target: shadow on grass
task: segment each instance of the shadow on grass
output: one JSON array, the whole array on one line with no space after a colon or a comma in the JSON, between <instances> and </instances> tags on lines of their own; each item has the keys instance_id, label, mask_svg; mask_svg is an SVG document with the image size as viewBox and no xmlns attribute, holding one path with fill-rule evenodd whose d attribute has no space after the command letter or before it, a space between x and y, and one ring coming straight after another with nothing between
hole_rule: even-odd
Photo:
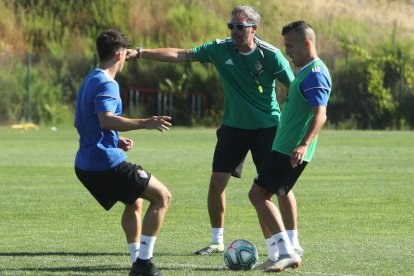
<instances>
[{"instance_id":1,"label":"shadow on grass","mask_svg":"<svg viewBox=\"0 0 414 276\"><path fill-rule=\"evenodd\" d=\"M0 256L7 257L22 257L26 256L30 257L41 256L76 256L80 257L97 256L129 256L128 253L118 253L96 252L5 252L0 252ZM173 257L180 256L184 256L199 257L192 252L177 253L163 252L154 252L154 256L169 256ZM218 256L217 254L212 256Z\"/></svg>"},{"instance_id":2,"label":"shadow on grass","mask_svg":"<svg viewBox=\"0 0 414 276\"><path fill-rule=\"evenodd\" d=\"M0 272L19 272L17 271L26 272L89 272L87 273L99 272L103 273L104 272L123 272L127 273L129 270L129 268L118 267L108 266L75 266L73 267L64 267L46 268L42 267L38 268L27 268L5 269L0 269Z\"/></svg>"},{"instance_id":3,"label":"shadow on grass","mask_svg":"<svg viewBox=\"0 0 414 276\"><path fill-rule=\"evenodd\" d=\"M131 267L126 267L107 265L95 265L93 266L74 266L52 267L36 267L14 268L6 268L0 269L0 275L10 273L18 275L20 273L42 272L45 273L61 273L65 274L69 273L109 273L120 274L127 273ZM125 253L92 252L6 252L0 252L0 257L31 257L54 256L60 256L65 257L69 256L84 257L117 256L129 256ZM158 267L163 271L177 271L182 270L193 271L201 273L203 271L207 272L220 271L225 271L224 267L192 264L161 264ZM173 257L182 256L186 257L191 256L196 258L199 257L192 252L184 253L177 253L159 252L154 254L155 256L169 256ZM210 257L218 256L219 255L214 255Z\"/></svg>"},{"instance_id":4,"label":"shadow on grass","mask_svg":"<svg viewBox=\"0 0 414 276\"><path fill-rule=\"evenodd\" d=\"M8 253L0 252L0 256L9 257L22 257L27 256L31 257L40 256L78 256L82 257L93 256L125 256L129 254L123 253L115 253L95 252L12 252Z\"/></svg>"},{"instance_id":5,"label":"shadow on grass","mask_svg":"<svg viewBox=\"0 0 414 276\"><path fill-rule=\"evenodd\" d=\"M0 269L0 275L3 273L9 273L28 272L41 272L70 273L70 272L74 273L78 272L89 273L108 273L112 272L117 273L128 273L131 267L124 267L102 266L75 266L73 267L65 267L47 268L43 267L37 268L26 268L4 269ZM184 270L198 271L199 272L203 271L207 272L220 271L224 271L227 269L216 267L189 267ZM159 266L160 271L178 271L184 269L182 268L164 266Z\"/></svg>"}]
</instances>

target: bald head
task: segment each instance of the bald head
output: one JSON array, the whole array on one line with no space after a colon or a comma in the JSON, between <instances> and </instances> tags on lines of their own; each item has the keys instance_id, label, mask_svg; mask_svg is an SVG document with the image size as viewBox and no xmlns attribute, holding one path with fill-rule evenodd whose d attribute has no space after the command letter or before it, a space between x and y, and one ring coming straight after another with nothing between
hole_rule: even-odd
<instances>
[{"instance_id":1,"label":"bald head","mask_svg":"<svg viewBox=\"0 0 414 276\"><path fill-rule=\"evenodd\" d=\"M305 40L309 40L313 42L314 45L316 42L316 37L314 32L310 24L309 24L304 21L295 21L283 27L282 32L283 37L289 33L295 33L300 39Z\"/></svg>"}]
</instances>

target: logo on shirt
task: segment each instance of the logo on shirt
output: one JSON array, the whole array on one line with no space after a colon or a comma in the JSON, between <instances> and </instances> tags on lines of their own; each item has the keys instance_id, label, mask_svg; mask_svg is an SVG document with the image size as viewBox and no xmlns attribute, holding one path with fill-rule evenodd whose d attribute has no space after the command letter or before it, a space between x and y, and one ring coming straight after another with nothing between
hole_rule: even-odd
<instances>
[{"instance_id":1,"label":"logo on shirt","mask_svg":"<svg viewBox=\"0 0 414 276\"><path fill-rule=\"evenodd\" d=\"M228 59L225 63L225 64L230 65L234 65L232 61L232 59Z\"/></svg>"},{"instance_id":2,"label":"logo on shirt","mask_svg":"<svg viewBox=\"0 0 414 276\"><path fill-rule=\"evenodd\" d=\"M316 66L312 68L312 72L320 72L321 70L320 66Z\"/></svg>"},{"instance_id":3,"label":"logo on shirt","mask_svg":"<svg viewBox=\"0 0 414 276\"><path fill-rule=\"evenodd\" d=\"M259 62L261 61L257 61L255 65L256 70L259 71L263 68L263 65Z\"/></svg>"},{"instance_id":4,"label":"logo on shirt","mask_svg":"<svg viewBox=\"0 0 414 276\"><path fill-rule=\"evenodd\" d=\"M143 170L137 170L138 175L142 178L148 178L148 177L147 173Z\"/></svg>"}]
</instances>

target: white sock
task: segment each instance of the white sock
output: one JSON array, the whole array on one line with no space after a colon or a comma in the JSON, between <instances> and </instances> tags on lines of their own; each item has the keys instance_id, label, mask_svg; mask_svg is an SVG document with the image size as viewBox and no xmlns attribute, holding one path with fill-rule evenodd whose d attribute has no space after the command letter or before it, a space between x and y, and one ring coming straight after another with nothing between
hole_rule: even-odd
<instances>
[{"instance_id":1,"label":"white sock","mask_svg":"<svg viewBox=\"0 0 414 276\"><path fill-rule=\"evenodd\" d=\"M212 228L212 244L224 244L224 228Z\"/></svg>"},{"instance_id":2,"label":"white sock","mask_svg":"<svg viewBox=\"0 0 414 276\"><path fill-rule=\"evenodd\" d=\"M292 244L299 244L298 234L298 230L287 230L287 232L289 239Z\"/></svg>"},{"instance_id":3,"label":"white sock","mask_svg":"<svg viewBox=\"0 0 414 276\"><path fill-rule=\"evenodd\" d=\"M154 236L154 237L149 236L141 235L140 249L139 251L138 258L144 260L148 260L153 257L153 251L155 243L157 237Z\"/></svg>"},{"instance_id":4,"label":"white sock","mask_svg":"<svg viewBox=\"0 0 414 276\"><path fill-rule=\"evenodd\" d=\"M137 259L140 247L140 243L138 242L134 243L129 243L128 246L128 250L130 254L131 261L133 264L136 260Z\"/></svg>"},{"instance_id":5,"label":"white sock","mask_svg":"<svg viewBox=\"0 0 414 276\"><path fill-rule=\"evenodd\" d=\"M279 256L279 254L277 244L271 236L270 238L266 239L266 243L268 251L268 259L269 259L274 262L276 262Z\"/></svg>"},{"instance_id":6,"label":"white sock","mask_svg":"<svg viewBox=\"0 0 414 276\"><path fill-rule=\"evenodd\" d=\"M282 232L272 235L272 237L277 244L278 246L278 250L280 255L294 254L294 250L288 236L287 232Z\"/></svg>"}]
</instances>

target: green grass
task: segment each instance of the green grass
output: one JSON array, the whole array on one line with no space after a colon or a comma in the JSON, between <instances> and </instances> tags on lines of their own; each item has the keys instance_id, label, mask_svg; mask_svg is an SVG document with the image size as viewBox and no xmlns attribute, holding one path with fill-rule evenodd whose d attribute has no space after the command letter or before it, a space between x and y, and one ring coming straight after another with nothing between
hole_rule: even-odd
<instances>
[{"instance_id":1,"label":"green grass","mask_svg":"<svg viewBox=\"0 0 414 276\"><path fill-rule=\"evenodd\" d=\"M414 173L414 132L346 131L323 130L315 158L309 165L295 187L298 202L300 238L305 251L302 266L288 274L321 275L414 275L414 191L413 187ZM74 129L68 128L53 132L46 128L38 130L22 131L0 128L0 275L127 275L131 264L120 224L121 204L117 204L109 213L98 205L76 178L73 169L73 161L77 146L77 135ZM215 139L215 129L197 129L173 128L170 132L140 131L123 134L135 140L135 149L129 153L129 160L140 164L168 186L173 195L173 201L156 244L154 260L166 275L258 275L262 272L232 272L223 269L224 263L221 256L200 257L192 255L193 251L207 245L210 240L210 229L206 205L206 199ZM261 262L266 258L265 244L260 232L255 213L247 197L254 173L251 159L247 158L242 179L232 179L228 188L228 206L225 230L225 242L241 237L250 240L257 245Z\"/></svg>"}]
</instances>

